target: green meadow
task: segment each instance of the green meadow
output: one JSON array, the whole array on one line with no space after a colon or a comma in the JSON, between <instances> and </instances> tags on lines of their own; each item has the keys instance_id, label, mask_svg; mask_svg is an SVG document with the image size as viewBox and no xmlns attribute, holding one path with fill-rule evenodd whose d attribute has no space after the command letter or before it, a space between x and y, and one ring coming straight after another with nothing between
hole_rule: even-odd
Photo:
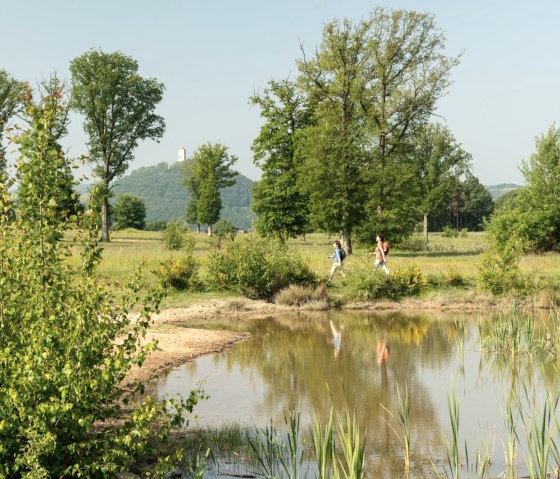
<instances>
[{"instance_id":1,"label":"green meadow","mask_svg":"<svg viewBox=\"0 0 560 479\"><path fill-rule=\"evenodd\" d=\"M443 237L440 232L430 234L427 250L417 251L407 251L392 245L387 265L392 272L414 266L418 267L431 286L420 295L420 299L432 299L439 298L451 301L465 301L490 300L489 294L478 289L476 279L477 269L483 259L482 253L488 248L484 232L470 232L465 235L454 238ZM169 251L163 241L161 232L151 232L128 229L113 232L111 242L104 244L103 256L98 273L104 279L115 284L117 289L129 279L137 268L142 267L143 277L148 284L156 284L156 277L152 272L162 263L185 254L183 250ZM538 295L544 302L556 297L557 286L560 282L560 255L556 253L526 254L521 261L521 271L531 273L543 287ZM288 241L288 248L300 254L321 279L326 279L332 260L326 258L332 251L332 242L336 237L315 233ZM329 289L332 295L351 301L348 295L353 281L364 275L373 274L373 258L369 253L373 250L365 244L353 243L353 254L347 256L344 267L347 277L336 275ZM184 291L170 290L162 307L179 307L214 298L237 297L236 293L206 288L202 291ZM217 237L209 238L205 233L195 234L196 242L193 253L200 266L199 276L204 280L206 274L209 256L221 246ZM449 287L449 277L460 278L459 287Z\"/></svg>"}]
</instances>

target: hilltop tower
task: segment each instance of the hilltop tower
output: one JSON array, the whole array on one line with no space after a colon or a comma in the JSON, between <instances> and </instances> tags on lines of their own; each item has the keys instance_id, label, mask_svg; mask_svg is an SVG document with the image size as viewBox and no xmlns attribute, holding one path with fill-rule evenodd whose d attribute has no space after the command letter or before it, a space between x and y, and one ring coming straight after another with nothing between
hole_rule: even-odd
<instances>
[{"instance_id":1,"label":"hilltop tower","mask_svg":"<svg viewBox=\"0 0 560 479\"><path fill-rule=\"evenodd\" d=\"M183 147L182 147L177 150L177 157L176 161L174 161L168 162L168 169L170 169L171 165L175 164L175 163L184 161L186 158L186 149Z\"/></svg>"}]
</instances>

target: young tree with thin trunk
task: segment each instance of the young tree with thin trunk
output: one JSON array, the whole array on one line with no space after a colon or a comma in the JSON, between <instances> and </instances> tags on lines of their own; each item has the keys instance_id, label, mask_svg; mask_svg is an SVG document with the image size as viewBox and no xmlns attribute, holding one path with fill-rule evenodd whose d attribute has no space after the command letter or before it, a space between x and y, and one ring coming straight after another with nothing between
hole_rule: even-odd
<instances>
[{"instance_id":1,"label":"young tree with thin trunk","mask_svg":"<svg viewBox=\"0 0 560 479\"><path fill-rule=\"evenodd\" d=\"M184 183L192 197L186 211L192 212L196 210L197 218L197 224L208 224L208 235L212 237L212 225L219 221L222 205L220 193L221 189L235 184L235 177L239 174L230 169L237 160L236 156L227 153L228 147L218 144L204 144L185 162L184 173Z\"/></svg>"},{"instance_id":2,"label":"young tree with thin trunk","mask_svg":"<svg viewBox=\"0 0 560 479\"><path fill-rule=\"evenodd\" d=\"M443 210L450 202L456 178L468 172L472 156L463 149L448 129L440 124L429 124L419 132L415 141L413 153L414 159L418 167L418 181L421 197L420 209L424 220L424 238L428 243L428 217Z\"/></svg>"},{"instance_id":3,"label":"young tree with thin trunk","mask_svg":"<svg viewBox=\"0 0 560 479\"><path fill-rule=\"evenodd\" d=\"M153 78L144 78L138 74L138 63L134 59L119 52L105 53L99 50L92 50L72 60L70 67L72 82L73 107L84 116L84 129L89 138L88 146L91 163L95 166L95 173L99 179L99 191L101 195L101 207L102 241L109 241L109 225L108 221L109 199L113 182L124 174L133 158L133 153L139 141L149 139L157 141L162 137L165 127L164 119L155 113L156 106L162 101L164 85Z\"/></svg>"}]
</instances>

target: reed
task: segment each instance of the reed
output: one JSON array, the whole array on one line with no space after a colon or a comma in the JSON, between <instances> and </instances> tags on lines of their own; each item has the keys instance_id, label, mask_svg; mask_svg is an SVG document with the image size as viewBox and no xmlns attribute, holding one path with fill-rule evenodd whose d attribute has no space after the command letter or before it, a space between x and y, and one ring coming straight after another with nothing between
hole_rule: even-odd
<instances>
[{"instance_id":1,"label":"reed","mask_svg":"<svg viewBox=\"0 0 560 479\"><path fill-rule=\"evenodd\" d=\"M335 447L333 429L333 407L331 407L328 420L323 428L320 417L316 411L313 415L310 428L311 436L315 454L315 459L317 463L317 479L331 479L333 472L333 462Z\"/></svg>"},{"instance_id":2,"label":"reed","mask_svg":"<svg viewBox=\"0 0 560 479\"><path fill-rule=\"evenodd\" d=\"M447 463L449 468L448 477L452 477L454 479L458 479L461 465L459 453L459 436L460 414L459 403L456 398L455 393L454 382L452 381L451 391L448 395L448 410L451 428L451 439L448 438L446 434L442 432L443 443L447 459Z\"/></svg>"},{"instance_id":3,"label":"reed","mask_svg":"<svg viewBox=\"0 0 560 479\"><path fill-rule=\"evenodd\" d=\"M527 461L527 466L530 478L541 479L547 479L552 471L557 471L560 464L560 456L557 443L553 438L558 431L558 421L556 417L556 412L559 400L559 396L552 397L548 391L540 414L533 407L528 417L522 416L523 428L525 432L528 452Z\"/></svg>"},{"instance_id":4,"label":"reed","mask_svg":"<svg viewBox=\"0 0 560 479\"><path fill-rule=\"evenodd\" d=\"M336 413L337 431L341 450L341 454L337 461L334 461L334 475L335 479L362 479L364 471L365 445L365 433L363 438L359 430L356 419L355 414L351 415L347 407L343 414Z\"/></svg>"},{"instance_id":5,"label":"reed","mask_svg":"<svg viewBox=\"0 0 560 479\"><path fill-rule=\"evenodd\" d=\"M398 425L400 432L388 422L388 424L391 428L403 446L404 450L405 474L408 474L410 470L410 453L411 439L410 416L410 403L407 384L405 384L404 396L401 396L398 384L397 387L397 413L396 415L381 403L380 405L393 419Z\"/></svg>"}]
</instances>

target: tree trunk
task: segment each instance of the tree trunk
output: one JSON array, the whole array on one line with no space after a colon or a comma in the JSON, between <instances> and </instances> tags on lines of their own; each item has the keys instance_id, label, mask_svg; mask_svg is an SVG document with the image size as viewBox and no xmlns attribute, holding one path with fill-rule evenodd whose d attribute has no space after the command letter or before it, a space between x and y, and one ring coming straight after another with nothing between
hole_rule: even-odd
<instances>
[{"instance_id":1,"label":"tree trunk","mask_svg":"<svg viewBox=\"0 0 560 479\"><path fill-rule=\"evenodd\" d=\"M342 233L342 246L346 252L348 254L352 254L352 244L351 240L350 233L349 231L345 229Z\"/></svg>"},{"instance_id":2,"label":"tree trunk","mask_svg":"<svg viewBox=\"0 0 560 479\"><path fill-rule=\"evenodd\" d=\"M197 223L197 233L200 234L200 223Z\"/></svg>"},{"instance_id":3,"label":"tree trunk","mask_svg":"<svg viewBox=\"0 0 560 479\"><path fill-rule=\"evenodd\" d=\"M101 212L101 241L110 242L109 232L108 215L109 205L109 201L107 197L102 199Z\"/></svg>"},{"instance_id":4,"label":"tree trunk","mask_svg":"<svg viewBox=\"0 0 560 479\"><path fill-rule=\"evenodd\" d=\"M425 213L423 219L424 217L423 226L423 232L425 243L428 243L428 214Z\"/></svg>"},{"instance_id":5,"label":"tree trunk","mask_svg":"<svg viewBox=\"0 0 560 479\"><path fill-rule=\"evenodd\" d=\"M211 237L212 237L212 225L210 224L208 224L208 236Z\"/></svg>"}]
</instances>

